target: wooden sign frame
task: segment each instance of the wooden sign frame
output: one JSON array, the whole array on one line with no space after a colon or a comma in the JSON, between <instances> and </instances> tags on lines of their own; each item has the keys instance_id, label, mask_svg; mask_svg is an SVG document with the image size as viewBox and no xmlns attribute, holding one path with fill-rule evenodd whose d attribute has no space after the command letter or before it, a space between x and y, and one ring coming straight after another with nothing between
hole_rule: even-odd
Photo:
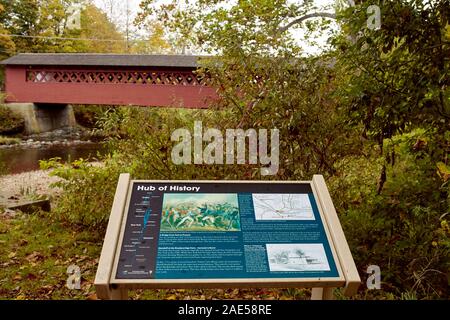
<instances>
[{"instance_id":1,"label":"wooden sign frame","mask_svg":"<svg viewBox=\"0 0 450 320\"><path fill-rule=\"evenodd\" d=\"M351 254L350 250L326 185L322 175L314 175L312 181L214 181L207 180L191 181L130 180L130 174L120 174L114 200L94 283L97 291L97 296L101 299L126 299L128 295L128 290L139 289L205 288L245 288L258 287L282 288L293 287L312 288L312 299L333 299L333 288L345 286L344 295L350 296L355 294L361 281ZM318 208L339 276L331 278L280 278L258 279L254 278L248 279L117 279L116 275L119 255L124 233L131 193L132 183L193 183L200 184L204 183L225 184L250 183L277 184L289 183L310 184L312 190L317 203Z\"/></svg>"}]
</instances>

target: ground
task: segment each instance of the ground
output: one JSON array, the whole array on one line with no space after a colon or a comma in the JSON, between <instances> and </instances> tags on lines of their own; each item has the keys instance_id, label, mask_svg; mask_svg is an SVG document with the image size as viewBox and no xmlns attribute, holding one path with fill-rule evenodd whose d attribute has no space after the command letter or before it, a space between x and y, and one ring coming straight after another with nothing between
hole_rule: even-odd
<instances>
[{"instance_id":1,"label":"ground","mask_svg":"<svg viewBox=\"0 0 450 320\"><path fill-rule=\"evenodd\" d=\"M0 299L97 299L93 283L103 240L104 231L85 230L63 224L45 213L26 214L16 213L15 215L5 214L0 215ZM286 289L251 289L245 290L229 289L227 290L152 290L131 292L130 298L135 299L270 299L308 299L310 290ZM66 269L71 265L80 266L82 278L80 290L71 290L66 287L66 282L69 276Z\"/></svg>"},{"instance_id":2,"label":"ground","mask_svg":"<svg viewBox=\"0 0 450 320\"><path fill-rule=\"evenodd\" d=\"M91 282L94 274L101 243L98 235L88 231L67 229L61 224L42 213L29 215L20 213L14 214L2 214L0 221L0 261L2 261L0 274L0 297L8 299L51 299L84 298L95 292ZM79 265L81 269L83 278L81 290L70 290L66 288L67 267L72 264Z\"/></svg>"},{"instance_id":3,"label":"ground","mask_svg":"<svg viewBox=\"0 0 450 320\"><path fill-rule=\"evenodd\" d=\"M53 196L57 194L59 190L54 188L50 187L51 184L58 181L59 177L49 176L50 170L39 170L35 171L25 172L24 173L0 176L0 185L2 186L0 190L0 196L6 197L13 196L19 196L27 194Z\"/></svg>"},{"instance_id":4,"label":"ground","mask_svg":"<svg viewBox=\"0 0 450 320\"><path fill-rule=\"evenodd\" d=\"M57 196L59 189L50 187L51 184L57 182L60 178L49 175L50 171L34 171L11 175L0 176L0 185L2 186L0 189L0 207L6 207L6 208L26 202L41 199L51 198Z\"/></svg>"}]
</instances>

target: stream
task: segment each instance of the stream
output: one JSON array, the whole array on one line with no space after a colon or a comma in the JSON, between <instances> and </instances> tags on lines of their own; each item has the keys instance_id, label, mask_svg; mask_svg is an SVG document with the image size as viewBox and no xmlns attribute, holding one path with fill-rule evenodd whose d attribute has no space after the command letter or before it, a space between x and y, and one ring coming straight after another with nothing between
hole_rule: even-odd
<instances>
[{"instance_id":1,"label":"stream","mask_svg":"<svg viewBox=\"0 0 450 320\"><path fill-rule=\"evenodd\" d=\"M94 161L98 158L98 153L102 154L105 153L105 147L100 143L82 143L84 144L66 145L61 145L47 146L43 148L28 148L24 147L0 149L0 174L13 174L31 171L39 169L39 160L47 160L52 158L59 157L65 162L72 161L80 158L87 159Z\"/></svg>"}]
</instances>

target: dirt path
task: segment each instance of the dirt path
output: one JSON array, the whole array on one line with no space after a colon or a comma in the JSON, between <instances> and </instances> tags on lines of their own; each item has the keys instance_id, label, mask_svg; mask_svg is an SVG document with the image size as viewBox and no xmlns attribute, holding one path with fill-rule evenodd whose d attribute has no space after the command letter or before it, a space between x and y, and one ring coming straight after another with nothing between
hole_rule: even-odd
<instances>
[{"instance_id":1,"label":"dirt path","mask_svg":"<svg viewBox=\"0 0 450 320\"><path fill-rule=\"evenodd\" d=\"M58 195L62 189L49 187L51 184L59 181L62 179L54 176L50 176L51 170L37 170L22 173L0 176L0 207L7 207L8 199L13 198L13 200L24 199L37 196L44 196L52 198ZM101 162L91 162L90 165L98 167L104 164Z\"/></svg>"},{"instance_id":2,"label":"dirt path","mask_svg":"<svg viewBox=\"0 0 450 320\"><path fill-rule=\"evenodd\" d=\"M60 180L58 177L51 177L49 174L50 170L38 170L17 174L0 176L0 196L21 196L33 194L42 195L54 195L60 190L50 187L51 184Z\"/></svg>"},{"instance_id":3,"label":"dirt path","mask_svg":"<svg viewBox=\"0 0 450 320\"><path fill-rule=\"evenodd\" d=\"M2 176L0 176L0 207L9 207L22 201L23 200L27 201L33 197L40 196L52 197L57 195L60 189L50 187L51 184L60 180L61 178L49 176L50 170L43 171L42 169L37 171L33 171L17 174Z\"/></svg>"}]
</instances>

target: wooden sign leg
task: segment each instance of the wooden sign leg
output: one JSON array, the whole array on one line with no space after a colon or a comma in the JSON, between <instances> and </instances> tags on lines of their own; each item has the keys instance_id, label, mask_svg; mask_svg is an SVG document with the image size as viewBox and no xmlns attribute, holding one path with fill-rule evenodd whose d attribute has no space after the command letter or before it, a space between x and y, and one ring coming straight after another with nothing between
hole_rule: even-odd
<instances>
[{"instance_id":1,"label":"wooden sign leg","mask_svg":"<svg viewBox=\"0 0 450 320\"><path fill-rule=\"evenodd\" d=\"M312 288L312 291L311 300L334 300L333 289L335 288Z\"/></svg>"},{"instance_id":2,"label":"wooden sign leg","mask_svg":"<svg viewBox=\"0 0 450 320\"><path fill-rule=\"evenodd\" d=\"M351 296L357 293L361 281L349 247L342 228L341 224L324 179L322 175L314 175L312 183L317 193L319 202L323 210L328 226L329 226L333 242L335 245L339 261L342 267L346 282L344 293L347 296Z\"/></svg>"},{"instance_id":3,"label":"wooden sign leg","mask_svg":"<svg viewBox=\"0 0 450 320\"><path fill-rule=\"evenodd\" d=\"M120 288L116 288L118 289L111 289L110 294L110 299L113 300L128 300L128 289Z\"/></svg>"},{"instance_id":4,"label":"wooden sign leg","mask_svg":"<svg viewBox=\"0 0 450 320\"><path fill-rule=\"evenodd\" d=\"M94 283L96 288L97 295L99 299L111 299L113 295L111 291L117 290L110 288L110 278L112 273L116 247L118 240L122 221L122 217L126 201L127 193L130 181L130 174L121 174L118 183L106 233L98 265L96 276Z\"/></svg>"}]
</instances>

